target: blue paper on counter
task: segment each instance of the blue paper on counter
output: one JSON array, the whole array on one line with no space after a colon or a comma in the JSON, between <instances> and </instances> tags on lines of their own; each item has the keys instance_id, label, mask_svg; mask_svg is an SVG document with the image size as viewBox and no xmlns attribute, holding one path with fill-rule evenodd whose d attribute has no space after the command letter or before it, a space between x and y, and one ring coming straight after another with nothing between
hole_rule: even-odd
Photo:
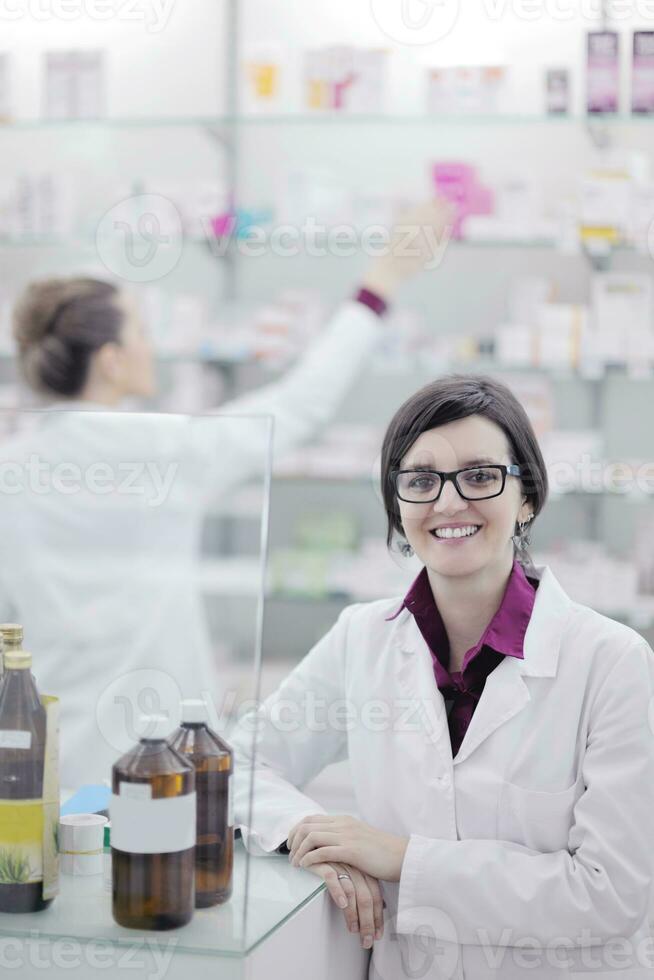
<instances>
[{"instance_id":1,"label":"blue paper on counter","mask_svg":"<svg viewBox=\"0 0 654 980\"><path fill-rule=\"evenodd\" d=\"M111 791L109 787L102 785L91 785L83 787L77 792L61 807L60 814L65 815L83 813L97 813L108 810L111 796Z\"/></svg>"}]
</instances>

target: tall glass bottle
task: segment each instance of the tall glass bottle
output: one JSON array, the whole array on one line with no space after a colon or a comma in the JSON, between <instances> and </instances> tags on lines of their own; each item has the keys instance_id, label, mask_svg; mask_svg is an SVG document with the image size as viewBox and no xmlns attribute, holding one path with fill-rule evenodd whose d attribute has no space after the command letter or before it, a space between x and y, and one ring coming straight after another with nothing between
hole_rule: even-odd
<instances>
[{"instance_id":1,"label":"tall glass bottle","mask_svg":"<svg viewBox=\"0 0 654 980\"><path fill-rule=\"evenodd\" d=\"M196 908L207 907L223 903L232 895L234 836L232 794L233 753L229 745L216 733L208 727L206 702L199 700L184 700L182 704L182 724L169 741L172 747L194 765L196 776L197 808L197 831L195 861L196 877Z\"/></svg>"},{"instance_id":2,"label":"tall glass bottle","mask_svg":"<svg viewBox=\"0 0 654 980\"><path fill-rule=\"evenodd\" d=\"M151 715L140 718L139 729L145 733L136 747L119 759L112 769L112 799L110 809L111 823L113 916L119 924L129 928L163 930L183 926L192 918L194 907L194 854L196 815L195 774L193 766L166 743L171 728L167 717Z\"/></svg>"},{"instance_id":3,"label":"tall glass bottle","mask_svg":"<svg viewBox=\"0 0 654 980\"><path fill-rule=\"evenodd\" d=\"M46 735L46 712L41 703L31 670L32 658L29 652L10 648L4 652L5 673L0 691L0 912L26 912L39 911L48 907L53 899L43 900L43 835L44 813L42 802Z\"/></svg>"}]
</instances>

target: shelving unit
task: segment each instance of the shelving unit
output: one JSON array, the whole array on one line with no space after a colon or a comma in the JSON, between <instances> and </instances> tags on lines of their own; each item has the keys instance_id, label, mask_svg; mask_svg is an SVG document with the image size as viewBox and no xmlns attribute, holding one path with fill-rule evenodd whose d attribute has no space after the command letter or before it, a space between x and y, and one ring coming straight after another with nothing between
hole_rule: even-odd
<instances>
[{"instance_id":1,"label":"shelving unit","mask_svg":"<svg viewBox=\"0 0 654 980\"><path fill-rule=\"evenodd\" d=\"M219 111L161 116L133 114L93 121L18 119L0 124L0 152L8 140L70 141L71 145L94 146L98 140L138 148L142 139L162 140L172 148L187 138L208 141L236 205L258 205L274 200L273 191L296 165L339 174L358 187L369 175L381 186L400 172L408 185L423 186L425 160L457 152L473 161L492 156L502 163L513 156L524 157L524 167L550 153L554 184L583 166L592 148L605 146L609 136L613 142L646 145L654 154L654 117L628 114L549 116L521 111L513 114L439 114L390 112L383 115L324 112L248 112L243 110L241 61L247 40L243 4L228 0L221 48L224 59L224 101ZM518 237L452 240L440 275L408 287L403 301L455 330L480 332L470 309L469 279L475 278L478 316L488 328L498 321L506 284L513 274L536 261L563 273L565 291L577 298L586 293L593 268L605 268L609 261L628 264L653 261L646 248L626 243L599 246L554 238ZM333 256L319 262L303 254L291 264L271 255L253 261L233 242L222 256L212 249L212 238L183 236L186 267L198 265L197 278L220 275L220 284L210 281L216 304L238 301L255 304L280 285L317 282L332 307L347 295L361 269L361 257L345 265ZM581 427L611 428L607 455L619 450L619 420L602 416L625 409L625 421L644 418L651 402L654 364L627 397L626 386L636 380L634 371L612 369L602 375L483 362L443 364L441 369L546 375L565 387L566 418L582 417ZM323 490L358 517L368 530L383 535L383 515L368 478L328 479L299 473L274 478L272 548L291 540L294 517L304 508L329 506ZM221 373L226 393L234 394L257 381L271 380L271 372L247 356L192 349L158 354L161 371L183 364ZM581 525L589 538L616 541L610 514L618 495L574 492L552 496L551 507L566 534L574 534ZM34 260L36 267L50 249L63 250L85 262L95 248L95 238L81 233L72 237L0 237L0 252L16 264ZM379 377L373 368L362 383L380 391L381 424L408 390L427 379L416 364L415 370ZM242 508L217 515L218 533L247 547L254 533ZM306 651L312 627L306 624L294 632L291 651L279 628L268 632L269 655L280 651L297 657ZM625 496L622 518L633 534L635 512L651 503L646 494ZM361 411L374 400L350 398L340 413L339 421L362 420ZM216 567L208 593L225 595L222 583L231 569ZM652 434L645 431L641 455L654 457ZM355 595L325 596L330 609ZM268 596L277 603L302 603L300 597ZM0 376L10 370L7 355L0 355ZM314 598L305 601L316 609L321 600Z\"/></svg>"}]
</instances>

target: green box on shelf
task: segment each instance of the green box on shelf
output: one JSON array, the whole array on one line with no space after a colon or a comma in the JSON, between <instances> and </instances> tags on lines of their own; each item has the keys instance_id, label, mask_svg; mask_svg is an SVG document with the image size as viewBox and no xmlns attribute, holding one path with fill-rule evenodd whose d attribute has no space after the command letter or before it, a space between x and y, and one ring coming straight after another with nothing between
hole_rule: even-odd
<instances>
[{"instance_id":1,"label":"green box on shelf","mask_svg":"<svg viewBox=\"0 0 654 980\"><path fill-rule=\"evenodd\" d=\"M298 548L309 551L354 551L358 545L359 533L358 522L354 514L344 511L331 511L329 512L308 512L300 515L295 525L294 540Z\"/></svg>"}]
</instances>

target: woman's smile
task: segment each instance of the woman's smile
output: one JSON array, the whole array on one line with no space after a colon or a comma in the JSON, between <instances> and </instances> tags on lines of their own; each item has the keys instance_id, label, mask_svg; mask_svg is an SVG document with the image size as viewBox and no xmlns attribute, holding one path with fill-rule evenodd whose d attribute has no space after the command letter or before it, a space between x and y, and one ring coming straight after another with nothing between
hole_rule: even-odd
<instances>
[{"instance_id":1,"label":"woman's smile","mask_svg":"<svg viewBox=\"0 0 654 980\"><path fill-rule=\"evenodd\" d=\"M471 523L454 526L440 526L436 528L429 529L429 533L433 539L441 544L446 544L451 546L457 544L462 544L467 541L478 535L482 528L481 525Z\"/></svg>"}]
</instances>

